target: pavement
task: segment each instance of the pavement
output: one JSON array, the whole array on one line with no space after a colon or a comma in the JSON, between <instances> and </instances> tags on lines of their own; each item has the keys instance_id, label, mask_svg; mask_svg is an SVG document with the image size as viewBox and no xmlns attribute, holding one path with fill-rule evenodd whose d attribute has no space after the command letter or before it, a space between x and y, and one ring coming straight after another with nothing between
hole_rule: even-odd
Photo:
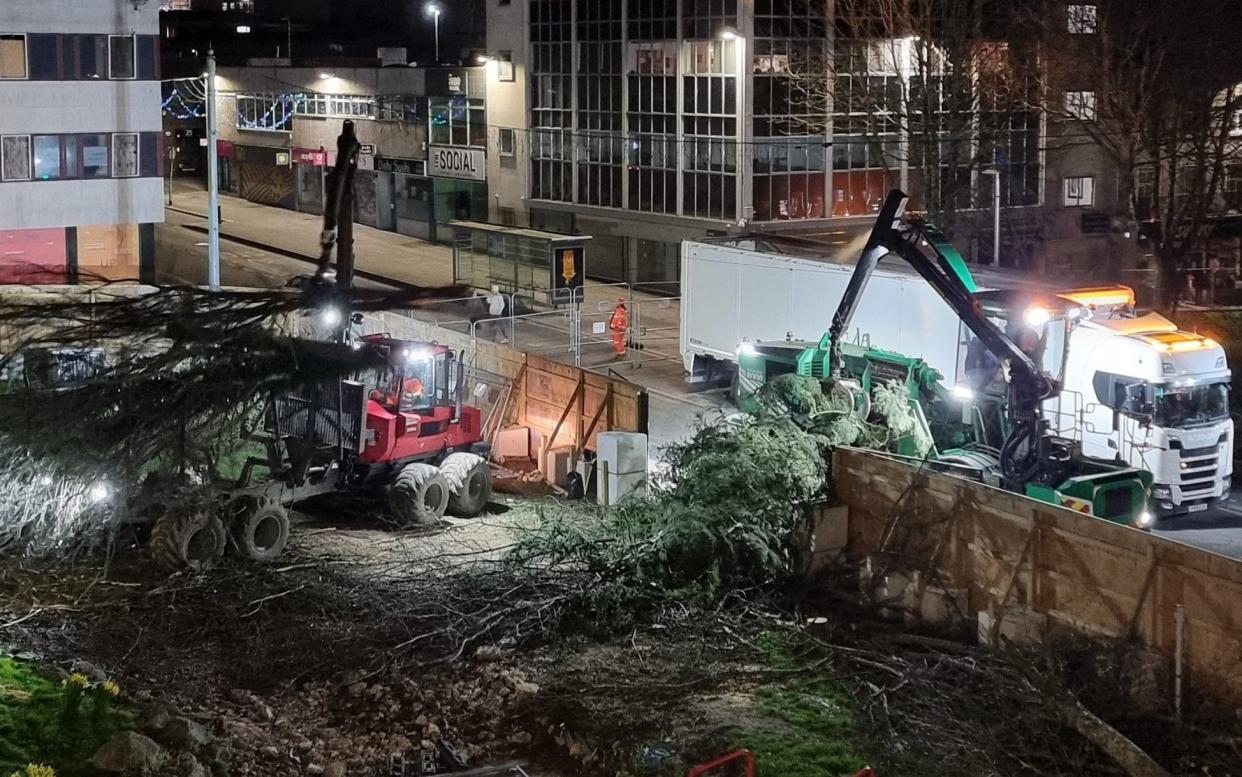
<instances>
[{"instance_id":1,"label":"pavement","mask_svg":"<svg viewBox=\"0 0 1242 777\"><path fill-rule=\"evenodd\" d=\"M689 436L703 413L710 413L725 404L722 394L687 394L679 351L680 306L678 300L632 291L620 285L587 282L580 323L582 366L642 385L650 393L650 442L656 449ZM268 287L285 285L292 277L313 273L320 250L321 217L253 203L235 196L221 195L221 282L225 285ZM452 248L361 225L355 225L355 259L360 287L453 286ZM157 281L205 284L207 279L206 242L207 194L192 181L175 182L172 205L166 207L166 222L156 227ZM572 363L574 357L569 347L570 322L567 314L544 311L528 317L518 316L505 332L479 330L479 336L506 337L514 347ZM616 361L605 327L619 295L631 299L632 339L639 347L629 349L625 360ZM414 315L462 332L470 329L463 301L419 305Z\"/></svg>"},{"instance_id":2,"label":"pavement","mask_svg":"<svg viewBox=\"0 0 1242 777\"><path fill-rule=\"evenodd\" d=\"M604 284L588 284L582 319L581 366L616 375L649 389L650 441L655 450L688 437L702 418L728 408L722 393L687 394L679 352L679 301L635 292L631 314L642 348L629 350L626 361L614 361L607 334L596 330L610 315L617 295L628 291ZM222 196L221 274L224 285L269 287L284 285L290 278L312 272L319 253L320 217L257 204L230 196ZM355 231L356 262L360 275L358 286L447 286L453 284L451 248L357 224ZM200 284L206 283L206 193L186 182L178 182L165 222L156 229L158 279L165 281ZM1242 560L1242 489L1225 504L1207 513L1164 520L1153 529L1155 534ZM570 321L565 313L544 312L528 318L518 317L508 332L478 332L479 336L506 337L514 347L572 363L568 340ZM454 302L420 307L416 315L461 331L470 331L463 303Z\"/></svg>"}]
</instances>

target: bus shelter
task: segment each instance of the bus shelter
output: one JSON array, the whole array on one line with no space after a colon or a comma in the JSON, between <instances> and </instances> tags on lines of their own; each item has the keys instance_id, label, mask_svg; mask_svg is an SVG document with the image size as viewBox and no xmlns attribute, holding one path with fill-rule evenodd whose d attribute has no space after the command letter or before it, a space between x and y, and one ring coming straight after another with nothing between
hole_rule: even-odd
<instances>
[{"instance_id":1,"label":"bus shelter","mask_svg":"<svg viewBox=\"0 0 1242 777\"><path fill-rule=\"evenodd\" d=\"M454 283L468 285L481 289L489 289L494 286L507 293L527 296L548 304L558 305L581 301L585 271L586 245L591 236L564 234L517 227L467 221L452 221L451 225L454 229L453 252Z\"/></svg>"}]
</instances>

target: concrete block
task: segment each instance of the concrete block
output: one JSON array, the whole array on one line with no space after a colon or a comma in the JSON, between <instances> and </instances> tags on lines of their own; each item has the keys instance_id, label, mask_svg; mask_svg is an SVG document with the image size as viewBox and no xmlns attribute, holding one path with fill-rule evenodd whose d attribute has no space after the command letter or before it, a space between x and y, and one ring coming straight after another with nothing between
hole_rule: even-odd
<instances>
[{"instance_id":1,"label":"concrete block","mask_svg":"<svg viewBox=\"0 0 1242 777\"><path fill-rule=\"evenodd\" d=\"M1031 611L1020 605L1009 605L1000 616L1000 626L998 632L998 641L1012 643L1018 645L1032 645L1041 643L1047 630L1048 620L1046 615ZM977 637L980 644L991 646L991 635L996 615L987 611L979 611L977 621Z\"/></svg>"},{"instance_id":2,"label":"concrete block","mask_svg":"<svg viewBox=\"0 0 1242 777\"><path fill-rule=\"evenodd\" d=\"M948 626L960 621L967 613L967 595L965 591L930 585L912 585L907 590L908 597L907 611L914 622L931 625Z\"/></svg>"},{"instance_id":3,"label":"concrete block","mask_svg":"<svg viewBox=\"0 0 1242 777\"><path fill-rule=\"evenodd\" d=\"M515 426L500 431L497 435L494 455L501 459L515 458L520 459L532 459L532 444L534 435L528 427L522 426Z\"/></svg>"},{"instance_id":4,"label":"concrete block","mask_svg":"<svg viewBox=\"0 0 1242 777\"><path fill-rule=\"evenodd\" d=\"M569 473L573 470L572 465L575 449L571 446L557 446L546 451L543 457L541 468L547 483L558 486L565 486Z\"/></svg>"}]
</instances>

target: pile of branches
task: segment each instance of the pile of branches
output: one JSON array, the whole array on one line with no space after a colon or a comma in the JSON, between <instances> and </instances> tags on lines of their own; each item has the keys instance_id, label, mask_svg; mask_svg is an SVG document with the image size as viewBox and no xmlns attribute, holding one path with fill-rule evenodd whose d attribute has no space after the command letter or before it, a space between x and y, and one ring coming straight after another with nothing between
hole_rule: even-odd
<instances>
[{"instance_id":1,"label":"pile of branches","mask_svg":"<svg viewBox=\"0 0 1242 777\"><path fill-rule=\"evenodd\" d=\"M272 290L211 292L195 287L105 287L69 292L0 295L0 331L7 335L5 351L0 357L0 374L7 377L0 401L0 523L0 546L35 552L64 551L141 506L129 502L151 473L174 472L184 480L207 488L216 484L220 462L242 444L243 431L253 423L270 393L338 379L379 361L373 353L328 341L316 314L330 306L339 311L385 310L405 306L438 290L333 292ZM79 374L63 383L35 369L54 360L62 371L76 360Z\"/></svg>"}]
</instances>

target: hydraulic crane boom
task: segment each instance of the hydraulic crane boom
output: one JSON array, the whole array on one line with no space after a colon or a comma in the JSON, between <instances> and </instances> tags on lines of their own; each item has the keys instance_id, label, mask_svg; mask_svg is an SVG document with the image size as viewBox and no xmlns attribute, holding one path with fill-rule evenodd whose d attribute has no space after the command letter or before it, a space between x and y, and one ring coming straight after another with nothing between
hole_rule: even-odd
<instances>
[{"instance_id":1,"label":"hydraulic crane boom","mask_svg":"<svg viewBox=\"0 0 1242 777\"><path fill-rule=\"evenodd\" d=\"M971 291L953 270L951 262L934 244L924 223L903 217L908 196L898 190L892 190L887 197L833 319L829 332L829 356L830 378L840 378L842 367L841 344L868 282L880 260L891 254L901 258L929 283L965 324L997 358L1008 361L1010 372L1007 409L1011 431L1001 450L1001 466L1004 477L1013 484L1028 482L1039 475L1039 439L1042 435L1041 402L1058 392L1058 387L1012 339L986 316Z\"/></svg>"}]
</instances>

